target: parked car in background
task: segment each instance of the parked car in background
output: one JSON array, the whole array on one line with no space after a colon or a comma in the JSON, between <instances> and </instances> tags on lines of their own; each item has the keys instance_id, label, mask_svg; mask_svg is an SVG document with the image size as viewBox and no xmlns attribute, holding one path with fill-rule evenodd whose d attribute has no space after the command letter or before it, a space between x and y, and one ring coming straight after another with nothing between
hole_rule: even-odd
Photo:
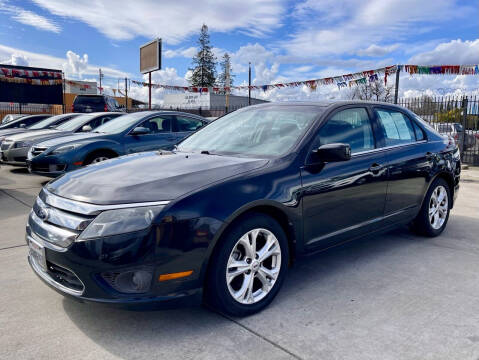
<instances>
[{"instance_id":1,"label":"parked car in background","mask_svg":"<svg viewBox=\"0 0 479 360\"><path fill-rule=\"evenodd\" d=\"M470 148L476 144L476 139L474 135L469 131L464 132L464 128L462 124L458 123L432 123L433 127L441 134L451 136L461 148L463 143L465 144L465 149Z\"/></svg>"},{"instance_id":2,"label":"parked car in background","mask_svg":"<svg viewBox=\"0 0 479 360\"><path fill-rule=\"evenodd\" d=\"M16 119L27 116L29 114L8 114L4 116L0 123L1 124L5 124L10 122Z\"/></svg>"},{"instance_id":3,"label":"parked car in background","mask_svg":"<svg viewBox=\"0 0 479 360\"><path fill-rule=\"evenodd\" d=\"M1 126L0 127L0 146L6 136L15 134L23 132L27 130L32 126L41 121L51 116L52 115L30 115L20 118L19 118Z\"/></svg>"},{"instance_id":4,"label":"parked car in background","mask_svg":"<svg viewBox=\"0 0 479 360\"><path fill-rule=\"evenodd\" d=\"M111 112L122 111L124 110L113 97L105 95L77 95L72 105L72 112L87 113L104 111L105 112Z\"/></svg>"},{"instance_id":5,"label":"parked car in background","mask_svg":"<svg viewBox=\"0 0 479 360\"><path fill-rule=\"evenodd\" d=\"M108 123L97 128L93 132L52 139L32 146L28 155L27 165L32 173L55 177L69 171L77 169L83 166L120 156L138 152L165 149L171 149L182 139L209 123L206 119L199 116L185 113L168 111L147 111L124 115Z\"/></svg>"},{"instance_id":6,"label":"parked car in background","mask_svg":"<svg viewBox=\"0 0 479 360\"><path fill-rule=\"evenodd\" d=\"M345 101L334 103L271 103L247 107L221 117L179 143L174 151L145 152L103 162L64 175L46 185L38 197L28 220L26 238L30 248L29 262L33 270L44 282L63 294L84 301L95 301L100 303L143 306L148 302L169 303L204 299L218 310L237 316L249 315L265 308L278 293L291 263L300 257L361 236L367 236L411 223L414 229L427 236L438 236L446 227L450 211L458 192L461 167L459 149L407 109L387 103ZM148 124L136 123L131 128L129 114L103 126L103 131L115 129L130 136L126 142L136 142L135 134L145 133ZM65 154L88 145L72 141L51 149ZM156 124L163 126L163 114L147 114L160 119Z\"/></svg>"},{"instance_id":7,"label":"parked car in background","mask_svg":"<svg viewBox=\"0 0 479 360\"><path fill-rule=\"evenodd\" d=\"M1 156L2 162L12 165L22 166L26 166L27 155L30 147L47 140L52 139L58 139L65 136L80 132L88 132L123 114L121 113L110 113L100 112L102 113L82 114L68 114L64 116L70 116L70 119L58 125L51 129L38 130L33 132L29 132L12 135L7 136L0 146Z\"/></svg>"}]
</instances>

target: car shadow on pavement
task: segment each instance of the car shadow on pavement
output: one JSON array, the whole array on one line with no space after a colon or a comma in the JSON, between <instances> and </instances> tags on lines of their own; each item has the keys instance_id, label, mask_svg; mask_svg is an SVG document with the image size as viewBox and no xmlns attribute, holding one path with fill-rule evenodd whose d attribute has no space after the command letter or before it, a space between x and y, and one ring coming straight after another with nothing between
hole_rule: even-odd
<instances>
[{"instance_id":1,"label":"car shadow on pavement","mask_svg":"<svg viewBox=\"0 0 479 360\"><path fill-rule=\"evenodd\" d=\"M26 167L17 167L15 168L10 169L10 170L11 173L16 174L23 175L23 174L31 176L29 175L31 175Z\"/></svg>"},{"instance_id":2,"label":"car shadow on pavement","mask_svg":"<svg viewBox=\"0 0 479 360\"><path fill-rule=\"evenodd\" d=\"M175 348L192 349L191 341L201 344L219 343L226 341L234 329L239 330L236 324L204 307L193 307L168 310L139 312L116 309L101 305L80 303L65 297L63 304L65 312L76 326L91 339L112 353L125 359L136 358L143 347L148 348L155 347L159 350L163 346L174 344ZM402 234L408 230L400 229L393 233L356 240L318 254L303 259L291 269L286 282L277 299L265 311L277 312L279 317L283 311L291 311L286 308L290 297L297 297L300 292L308 288L314 288L316 293L321 293L321 288L333 274L355 266L355 259L362 258L362 262L373 261L373 258L379 258L396 247L405 246L404 242L418 241L392 235ZM261 317L261 313L253 316Z\"/></svg>"}]
</instances>

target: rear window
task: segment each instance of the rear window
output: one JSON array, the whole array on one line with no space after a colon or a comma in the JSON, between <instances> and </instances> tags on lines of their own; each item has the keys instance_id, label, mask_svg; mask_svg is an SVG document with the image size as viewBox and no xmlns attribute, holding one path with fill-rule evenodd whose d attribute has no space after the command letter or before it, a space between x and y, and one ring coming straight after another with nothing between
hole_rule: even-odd
<instances>
[{"instance_id":1,"label":"rear window","mask_svg":"<svg viewBox=\"0 0 479 360\"><path fill-rule=\"evenodd\" d=\"M75 99L74 104L77 105L88 105L86 104L100 105L105 103L104 98L101 96L77 96Z\"/></svg>"}]
</instances>

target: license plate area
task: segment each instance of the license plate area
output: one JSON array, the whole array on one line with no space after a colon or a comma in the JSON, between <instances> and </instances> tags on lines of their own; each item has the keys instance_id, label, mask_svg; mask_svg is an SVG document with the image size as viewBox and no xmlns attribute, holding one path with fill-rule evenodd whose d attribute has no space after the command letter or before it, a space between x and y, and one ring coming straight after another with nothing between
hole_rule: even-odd
<instances>
[{"instance_id":1,"label":"license plate area","mask_svg":"<svg viewBox=\"0 0 479 360\"><path fill-rule=\"evenodd\" d=\"M45 252L45 248L34 240L29 239L28 242L29 250L29 254L33 261L45 272L47 271L46 259Z\"/></svg>"}]
</instances>

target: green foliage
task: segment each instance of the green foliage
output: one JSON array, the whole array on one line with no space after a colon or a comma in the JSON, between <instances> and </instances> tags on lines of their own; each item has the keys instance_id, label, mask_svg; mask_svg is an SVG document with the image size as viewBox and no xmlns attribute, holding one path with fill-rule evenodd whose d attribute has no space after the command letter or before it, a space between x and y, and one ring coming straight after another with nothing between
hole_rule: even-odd
<instances>
[{"instance_id":1,"label":"green foliage","mask_svg":"<svg viewBox=\"0 0 479 360\"><path fill-rule=\"evenodd\" d=\"M193 58L193 68L190 68L192 74L189 81L192 86L203 87L213 87L216 81L216 58L213 53L210 43L210 38L208 32L208 27L203 23L198 41L199 49L198 53Z\"/></svg>"},{"instance_id":2,"label":"green foliage","mask_svg":"<svg viewBox=\"0 0 479 360\"><path fill-rule=\"evenodd\" d=\"M232 86L233 84L234 79L235 75L232 72L230 55L227 53L225 53L222 58L220 63L220 67L221 71L217 79L217 86L223 88L227 86ZM229 68L229 84L227 84L227 71Z\"/></svg>"},{"instance_id":3,"label":"green foliage","mask_svg":"<svg viewBox=\"0 0 479 360\"><path fill-rule=\"evenodd\" d=\"M464 121L463 116L463 108L455 108L446 111L440 112L435 113L434 118L434 122L445 123L459 123L463 124ZM478 124L478 115L466 115L466 129L476 129Z\"/></svg>"}]
</instances>

